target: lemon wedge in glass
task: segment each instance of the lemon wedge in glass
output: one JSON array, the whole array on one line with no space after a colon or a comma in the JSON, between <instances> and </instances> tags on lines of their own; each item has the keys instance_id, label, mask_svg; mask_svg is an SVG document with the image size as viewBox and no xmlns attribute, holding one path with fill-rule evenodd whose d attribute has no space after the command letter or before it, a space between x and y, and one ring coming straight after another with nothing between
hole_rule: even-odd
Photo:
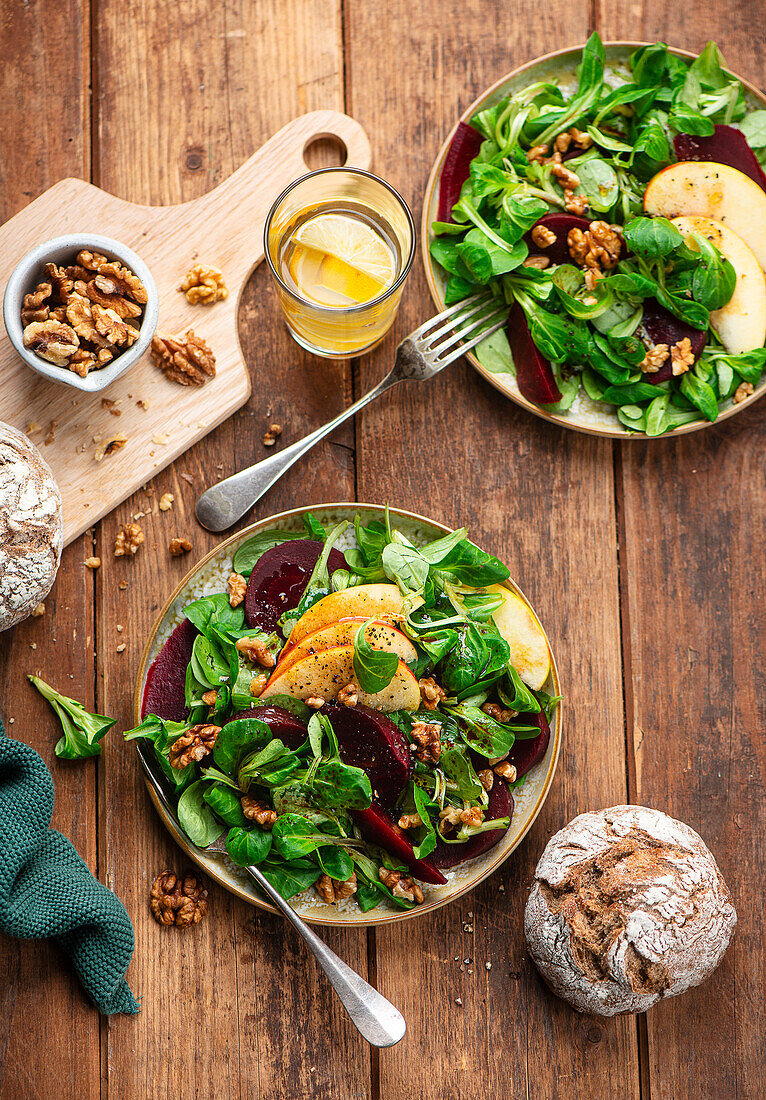
<instances>
[{"instance_id":1,"label":"lemon wedge in glass","mask_svg":"<svg viewBox=\"0 0 766 1100\"><path fill-rule=\"evenodd\" d=\"M372 227L357 219L340 214L322 214L304 223L294 234L292 254L288 264L291 277L303 296L323 305L341 307L365 303L382 294L394 282L395 268L394 256L388 246Z\"/></svg>"}]
</instances>

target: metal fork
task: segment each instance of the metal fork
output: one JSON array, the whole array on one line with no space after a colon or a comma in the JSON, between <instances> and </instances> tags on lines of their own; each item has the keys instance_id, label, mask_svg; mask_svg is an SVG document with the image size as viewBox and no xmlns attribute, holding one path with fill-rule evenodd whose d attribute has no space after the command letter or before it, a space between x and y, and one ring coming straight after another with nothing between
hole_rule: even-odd
<instances>
[{"instance_id":1,"label":"metal fork","mask_svg":"<svg viewBox=\"0 0 766 1100\"><path fill-rule=\"evenodd\" d=\"M256 866L249 866L245 868L260 888L289 921L303 939L324 971L353 1023L367 1042L376 1047L390 1047L399 1042L406 1032L406 1022L398 1010L333 952L308 926L288 903L272 886ZM146 749L139 740L136 747L147 778L161 804L173 822L180 837L189 844ZM199 853L226 853L225 843L220 837L204 849L191 844Z\"/></svg>"},{"instance_id":2,"label":"metal fork","mask_svg":"<svg viewBox=\"0 0 766 1100\"><path fill-rule=\"evenodd\" d=\"M222 531L238 521L298 459L329 433L389 389L403 381L423 381L433 377L485 338L499 330L505 322L508 312L507 304L481 293L452 306L414 330L397 348L394 368L374 388L332 420L300 440L250 467L223 480L202 493L196 504L196 517L203 526L212 531Z\"/></svg>"}]
</instances>

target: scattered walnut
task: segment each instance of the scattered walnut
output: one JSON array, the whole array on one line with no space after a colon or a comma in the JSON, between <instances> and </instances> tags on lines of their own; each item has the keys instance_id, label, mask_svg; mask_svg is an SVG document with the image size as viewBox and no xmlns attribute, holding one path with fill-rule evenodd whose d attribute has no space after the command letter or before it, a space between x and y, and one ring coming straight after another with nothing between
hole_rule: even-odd
<instances>
[{"instance_id":1,"label":"scattered walnut","mask_svg":"<svg viewBox=\"0 0 766 1100\"><path fill-rule=\"evenodd\" d=\"M25 431L27 435L30 435L41 430L41 425L33 421L28 421L25 426Z\"/></svg>"},{"instance_id":2,"label":"scattered walnut","mask_svg":"<svg viewBox=\"0 0 766 1100\"><path fill-rule=\"evenodd\" d=\"M181 927L199 923L208 911L208 892L194 874L187 872L179 879L171 870L164 870L155 878L150 891L150 908L155 920L160 924L166 926L173 925Z\"/></svg>"},{"instance_id":3,"label":"scattered walnut","mask_svg":"<svg viewBox=\"0 0 766 1100\"><path fill-rule=\"evenodd\" d=\"M85 284L85 292L88 299L103 308L110 309L122 320L139 318L143 312L141 305L122 296L116 282L104 275L98 274L89 282Z\"/></svg>"},{"instance_id":4,"label":"scattered walnut","mask_svg":"<svg viewBox=\"0 0 766 1100\"><path fill-rule=\"evenodd\" d=\"M25 327L35 322L42 322L48 320L50 311L50 306L45 304L52 294L52 288L50 283L40 282L34 291L24 296L21 312L22 323Z\"/></svg>"},{"instance_id":5,"label":"scattered walnut","mask_svg":"<svg viewBox=\"0 0 766 1100\"><path fill-rule=\"evenodd\" d=\"M318 710L322 708L325 704L324 698L317 696L311 696L306 699L307 705L314 710Z\"/></svg>"},{"instance_id":6,"label":"scattered walnut","mask_svg":"<svg viewBox=\"0 0 766 1100\"><path fill-rule=\"evenodd\" d=\"M193 761L198 762L212 752L221 728L213 724L199 723L191 727L177 738L170 746L168 752L169 763L176 769L181 770L188 766Z\"/></svg>"},{"instance_id":7,"label":"scattered walnut","mask_svg":"<svg viewBox=\"0 0 766 1100\"><path fill-rule=\"evenodd\" d=\"M265 668L273 668L276 663L276 659L273 653L270 652L267 645L263 640L253 637L244 637L237 640L235 644L237 651L243 654L248 661L258 664Z\"/></svg>"},{"instance_id":8,"label":"scattered walnut","mask_svg":"<svg viewBox=\"0 0 766 1100\"><path fill-rule=\"evenodd\" d=\"M45 604L46 603L42 602L37 604L34 608L31 613L32 617L42 617L45 613Z\"/></svg>"},{"instance_id":9,"label":"scattered walnut","mask_svg":"<svg viewBox=\"0 0 766 1100\"><path fill-rule=\"evenodd\" d=\"M532 255L525 258L523 262L522 266L530 268L534 268L539 270L543 270L549 266L550 262L550 257L539 255Z\"/></svg>"},{"instance_id":10,"label":"scattered walnut","mask_svg":"<svg viewBox=\"0 0 766 1100\"><path fill-rule=\"evenodd\" d=\"M484 819L484 810L478 806L468 807L460 810L452 806L446 806L440 811L439 818L442 832L456 830L461 826L475 827L481 825Z\"/></svg>"},{"instance_id":11,"label":"scattered walnut","mask_svg":"<svg viewBox=\"0 0 766 1100\"><path fill-rule=\"evenodd\" d=\"M201 698L203 703L210 707L214 707L217 701L218 693L216 689L212 689L202 694Z\"/></svg>"},{"instance_id":12,"label":"scattered walnut","mask_svg":"<svg viewBox=\"0 0 766 1100\"><path fill-rule=\"evenodd\" d=\"M347 707L353 707L357 706L359 687L352 681L340 689L336 697L338 703Z\"/></svg>"},{"instance_id":13,"label":"scattered walnut","mask_svg":"<svg viewBox=\"0 0 766 1100\"><path fill-rule=\"evenodd\" d=\"M144 543L145 539L144 533L137 523L133 522L122 525L116 536L114 546L114 557L127 556L135 556L140 545Z\"/></svg>"},{"instance_id":14,"label":"scattered walnut","mask_svg":"<svg viewBox=\"0 0 766 1100\"><path fill-rule=\"evenodd\" d=\"M97 570L101 565L101 558L96 556L92 556L84 559L84 565L88 568L92 570Z\"/></svg>"},{"instance_id":15,"label":"scattered walnut","mask_svg":"<svg viewBox=\"0 0 766 1100\"><path fill-rule=\"evenodd\" d=\"M180 292L185 292L187 300L194 305L198 304L211 305L228 297L228 290L224 283L222 272L214 268L198 264L190 269L179 288Z\"/></svg>"},{"instance_id":16,"label":"scattered walnut","mask_svg":"<svg viewBox=\"0 0 766 1100\"><path fill-rule=\"evenodd\" d=\"M554 142L554 146L557 151L562 154L567 152L572 142L572 138L571 134L567 132L563 132L556 136Z\"/></svg>"},{"instance_id":17,"label":"scattered walnut","mask_svg":"<svg viewBox=\"0 0 766 1100\"><path fill-rule=\"evenodd\" d=\"M258 674L251 679L249 687L250 694L255 697L259 698L269 679L269 674L264 672Z\"/></svg>"},{"instance_id":18,"label":"scattered walnut","mask_svg":"<svg viewBox=\"0 0 766 1100\"><path fill-rule=\"evenodd\" d=\"M115 288L116 293L123 297L129 298L144 306L148 300L148 294L140 279L132 272L117 261L104 262L98 269L98 273L110 282Z\"/></svg>"},{"instance_id":19,"label":"scattered walnut","mask_svg":"<svg viewBox=\"0 0 766 1100\"><path fill-rule=\"evenodd\" d=\"M105 308L94 302L91 306L91 312L97 333L105 339L109 344L119 347L130 347L138 339L139 333L138 328L121 320L118 314L112 308Z\"/></svg>"},{"instance_id":20,"label":"scattered walnut","mask_svg":"<svg viewBox=\"0 0 766 1100\"><path fill-rule=\"evenodd\" d=\"M242 811L246 819L254 822L265 830L270 831L277 819L278 814L264 803L247 795L243 795L240 800Z\"/></svg>"},{"instance_id":21,"label":"scattered walnut","mask_svg":"<svg viewBox=\"0 0 766 1100\"><path fill-rule=\"evenodd\" d=\"M175 537L170 540L168 549L171 556L178 557L192 550L192 544L186 537Z\"/></svg>"},{"instance_id":22,"label":"scattered walnut","mask_svg":"<svg viewBox=\"0 0 766 1100\"><path fill-rule=\"evenodd\" d=\"M234 571L229 576L228 581L229 603L232 608L236 608L244 601L247 588L247 579Z\"/></svg>"},{"instance_id":23,"label":"scattered walnut","mask_svg":"<svg viewBox=\"0 0 766 1100\"><path fill-rule=\"evenodd\" d=\"M182 385L203 385L208 377L215 377L215 357L207 344L190 329L182 339L157 334L152 338L151 355L156 366L163 370L168 379Z\"/></svg>"},{"instance_id":24,"label":"scattered walnut","mask_svg":"<svg viewBox=\"0 0 766 1100\"><path fill-rule=\"evenodd\" d=\"M495 774L500 777L511 783L515 782L517 774L516 767L506 761L498 764L493 769Z\"/></svg>"},{"instance_id":25,"label":"scattered walnut","mask_svg":"<svg viewBox=\"0 0 766 1100\"><path fill-rule=\"evenodd\" d=\"M690 338L686 337L677 342L671 347L672 373L675 376L679 376L687 372L694 363L695 358L691 348L691 343Z\"/></svg>"},{"instance_id":26,"label":"scattered walnut","mask_svg":"<svg viewBox=\"0 0 766 1100\"><path fill-rule=\"evenodd\" d=\"M667 344L661 343L648 348L644 357L639 366L642 372L647 373L654 373L658 372L671 353Z\"/></svg>"},{"instance_id":27,"label":"scattered walnut","mask_svg":"<svg viewBox=\"0 0 766 1100\"><path fill-rule=\"evenodd\" d=\"M147 411L149 407L149 402L145 399L138 399L136 402L136 406L144 411Z\"/></svg>"},{"instance_id":28,"label":"scattered walnut","mask_svg":"<svg viewBox=\"0 0 766 1100\"><path fill-rule=\"evenodd\" d=\"M420 827L423 823L422 819L419 813L415 812L401 815L398 821L399 828L403 830Z\"/></svg>"},{"instance_id":29,"label":"scattered walnut","mask_svg":"<svg viewBox=\"0 0 766 1100\"><path fill-rule=\"evenodd\" d=\"M357 881L355 871L350 878L342 882L333 879L327 874L322 875L315 884L316 891L326 904L332 904L350 897L357 891Z\"/></svg>"},{"instance_id":30,"label":"scattered walnut","mask_svg":"<svg viewBox=\"0 0 766 1100\"><path fill-rule=\"evenodd\" d=\"M270 425L263 438L263 442L264 446L270 447L274 445L277 439L282 433L282 426L275 423Z\"/></svg>"},{"instance_id":31,"label":"scattered walnut","mask_svg":"<svg viewBox=\"0 0 766 1100\"><path fill-rule=\"evenodd\" d=\"M47 446L53 443L55 439L55 434L57 427L57 421L52 419L49 424L49 427L44 441L46 446Z\"/></svg>"},{"instance_id":32,"label":"scattered walnut","mask_svg":"<svg viewBox=\"0 0 766 1100\"><path fill-rule=\"evenodd\" d=\"M422 699L425 709L432 710L436 710L441 699L445 697L446 693L437 683L433 677L419 679L419 685Z\"/></svg>"},{"instance_id":33,"label":"scattered walnut","mask_svg":"<svg viewBox=\"0 0 766 1100\"><path fill-rule=\"evenodd\" d=\"M597 282L603 277L603 273L597 268L586 268L585 271L584 278L586 289L592 293L595 289Z\"/></svg>"},{"instance_id":34,"label":"scattered walnut","mask_svg":"<svg viewBox=\"0 0 766 1100\"><path fill-rule=\"evenodd\" d=\"M532 146L527 153L527 159L529 163L542 162L547 155L550 147L546 144Z\"/></svg>"},{"instance_id":35,"label":"scattered walnut","mask_svg":"<svg viewBox=\"0 0 766 1100\"><path fill-rule=\"evenodd\" d=\"M565 165L553 162L551 169L552 174L564 191L568 190L574 192L580 185L580 180L576 173L567 168Z\"/></svg>"},{"instance_id":36,"label":"scattered walnut","mask_svg":"<svg viewBox=\"0 0 766 1100\"><path fill-rule=\"evenodd\" d=\"M93 440L96 445L94 453L95 462L100 462L106 456L110 455L123 448L128 441L127 436L122 433L117 433L116 435L104 437L100 436L93 437Z\"/></svg>"},{"instance_id":37,"label":"scattered walnut","mask_svg":"<svg viewBox=\"0 0 766 1100\"><path fill-rule=\"evenodd\" d=\"M415 902L419 904L423 902L424 896L420 887L411 877L403 877L401 872L388 869L382 866L379 869L379 880L392 891L394 896Z\"/></svg>"},{"instance_id":38,"label":"scattered walnut","mask_svg":"<svg viewBox=\"0 0 766 1100\"><path fill-rule=\"evenodd\" d=\"M494 783L494 775L492 769L488 768L477 772L477 778L486 792L491 791Z\"/></svg>"},{"instance_id":39,"label":"scattered walnut","mask_svg":"<svg viewBox=\"0 0 766 1100\"><path fill-rule=\"evenodd\" d=\"M510 708L505 708L495 703L486 703L481 708L486 714L500 723L508 723L511 719L517 715L517 712Z\"/></svg>"},{"instance_id":40,"label":"scattered walnut","mask_svg":"<svg viewBox=\"0 0 766 1100\"><path fill-rule=\"evenodd\" d=\"M582 195L577 195L572 189L564 188L565 207L566 211L577 216L582 216L586 213L588 206L588 201L586 196Z\"/></svg>"},{"instance_id":41,"label":"scattered walnut","mask_svg":"<svg viewBox=\"0 0 766 1100\"><path fill-rule=\"evenodd\" d=\"M593 143L593 138L587 133L579 130L575 127L572 127L568 132L577 147L582 150L586 150L592 147Z\"/></svg>"},{"instance_id":42,"label":"scattered walnut","mask_svg":"<svg viewBox=\"0 0 766 1100\"><path fill-rule=\"evenodd\" d=\"M549 247L557 241L557 235L550 229L542 225L537 225L532 228L531 233L532 240L538 247L543 248Z\"/></svg>"},{"instance_id":43,"label":"scattered walnut","mask_svg":"<svg viewBox=\"0 0 766 1100\"><path fill-rule=\"evenodd\" d=\"M167 511L171 509L174 502L174 494L167 492L161 495L158 505L160 511Z\"/></svg>"},{"instance_id":44,"label":"scattered walnut","mask_svg":"<svg viewBox=\"0 0 766 1100\"><path fill-rule=\"evenodd\" d=\"M567 236L567 244L571 256L579 266L600 270L607 270L613 268L619 260L622 247L621 228L602 221L592 221L586 231L576 228L571 229Z\"/></svg>"},{"instance_id":45,"label":"scattered walnut","mask_svg":"<svg viewBox=\"0 0 766 1100\"><path fill-rule=\"evenodd\" d=\"M118 417L122 415L122 410L117 405L116 401L106 398L101 398L101 404L102 408L109 412L112 416Z\"/></svg>"},{"instance_id":46,"label":"scattered walnut","mask_svg":"<svg viewBox=\"0 0 766 1100\"><path fill-rule=\"evenodd\" d=\"M737 388L734 393L733 398L734 403L739 404L746 400L754 391L754 387L752 383L748 382L742 382Z\"/></svg>"},{"instance_id":47,"label":"scattered walnut","mask_svg":"<svg viewBox=\"0 0 766 1100\"><path fill-rule=\"evenodd\" d=\"M81 250L77 255L77 264L82 268L86 269L91 272L98 272L104 264L108 262L106 256L86 250Z\"/></svg>"},{"instance_id":48,"label":"scattered walnut","mask_svg":"<svg viewBox=\"0 0 766 1100\"><path fill-rule=\"evenodd\" d=\"M411 733L413 739L419 747L416 752L418 759L425 763L437 763L441 754L441 743L440 739L441 727L439 723L415 722L412 728Z\"/></svg>"},{"instance_id":49,"label":"scattered walnut","mask_svg":"<svg viewBox=\"0 0 766 1100\"><path fill-rule=\"evenodd\" d=\"M33 322L25 327L23 331L23 345L31 350L41 358L60 367L66 367L71 357L79 346L79 339L73 328L69 325L55 320L51 319L39 322Z\"/></svg>"}]
</instances>

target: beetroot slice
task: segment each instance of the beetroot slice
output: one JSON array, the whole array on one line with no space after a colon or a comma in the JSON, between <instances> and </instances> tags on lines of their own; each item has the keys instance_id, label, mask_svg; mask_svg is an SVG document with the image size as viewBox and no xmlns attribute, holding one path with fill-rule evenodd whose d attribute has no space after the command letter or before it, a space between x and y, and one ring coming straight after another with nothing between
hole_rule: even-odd
<instances>
[{"instance_id":1,"label":"beetroot slice","mask_svg":"<svg viewBox=\"0 0 766 1100\"><path fill-rule=\"evenodd\" d=\"M358 824L365 837L405 863L414 876L422 881L436 885L445 884L447 880L430 859L420 860L416 858L411 842L401 833L393 819L385 809L373 803L370 807L364 810L352 811L352 815Z\"/></svg>"},{"instance_id":2,"label":"beetroot slice","mask_svg":"<svg viewBox=\"0 0 766 1100\"><path fill-rule=\"evenodd\" d=\"M256 563L249 578L245 599L245 614L248 627L257 627L269 633L276 629L278 619L284 612L297 606L322 550L322 543L314 540L295 539L274 547L264 553ZM336 570L348 568L345 559L339 551L333 549L329 556L328 567L330 575Z\"/></svg>"},{"instance_id":3,"label":"beetroot slice","mask_svg":"<svg viewBox=\"0 0 766 1100\"><path fill-rule=\"evenodd\" d=\"M463 122L459 122L445 160L440 179L439 198L437 220L443 222L450 222L452 209L459 198L461 189L469 174L471 162L479 153L483 138L477 131Z\"/></svg>"},{"instance_id":4,"label":"beetroot slice","mask_svg":"<svg viewBox=\"0 0 766 1100\"><path fill-rule=\"evenodd\" d=\"M264 705L236 712L227 722L231 722L240 719L254 718L266 724L274 738L281 740L286 747L294 750L303 745L307 737L307 727L296 715L284 708L277 706L268 706Z\"/></svg>"},{"instance_id":5,"label":"beetroot slice","mask_svg":"<svg viewBox=\"0 0 766 1100\"><path fill-rule=\"evenodd\" d=\"M532 340L524 310L515 302L509 314L507 325L507 334L513 360L515 365L517 382L521 393L528 400L537 404L550 404L560 401L562 396L555 381L551 365L542 355Z\"/></svg>"},{"instance_id":6,"label":"beetroot slice","mask_svg":"<svg viewBox=\"0 0 766 1100\"><path fill-rule=\"evenodd\" d=\"M385 807L391 806L402 792L409 778L411 766L411 757L405 735L387 716L365 705L349 707L334 703L323 706L322 711L330 720L338 740L340 756L345 763L362 768L369 777L375 800Z\"/></svg>"},{"instance_id":7,"label":"beetroot slice","mask_svg":"<svg viewBox=\"0 0 766 1100\"><path fill-rule=\"evenodd\" d=\"M766 192L766 176L747 140L742 132L728 125L716 123L714 135L702 136L679 134L674 138L674 147L678 161L710 161L725 164L734 168L746 175Z\"/></svg>"},{"instance_id":8,"label":"beetroot slice","mask_svg":"<svg viewBox=\"0 0 766 1100\"><path fill-rule=\"evenodd\" d=\"M699 358L705 346L707 337L706 332L691 327L666 310L655 299L648 299L644 305L644 312L641 326L653 344L665 344L670 348L679 341L689 337L695 361ZM642 380L654 384L668 380L673 377L672 370L672 359L669 355L658 371L644 374Z\"/></svg>"},{"instance_id":9,"label":"beetroot slice","mask_svg":"<svg viewBox=\"0 0 766 1100\"><path fill-rule=\"evenodd\" d=\"M498 844L506 833L508 829L498 829L477 834L463 844L447 844L439 840L430 858L438 868L450 868L469 859L482 854ZM489 795L488 805L485 811L485 821L505 817L512 818L514 807L514 801L508 785L503 779L496 777Z\"/></svg>"},{"instance_id":10,"label":"beetroot slice","mask_svg":"<svg viewBox=\"0 0 766 1100\"><path fill-rule=\"evenodd\" d=\"M577 227L584 232L588 229L591 219L565 213L553 213L542 216L531 229L541 226L556 234L556 239L549 247L541 247L535 243L531 236L532 230L527 233L524 238L531 254L540 254L549 258L552 265L556 265L573 262L567 243L568 232Z\"/></svg>"},{"instance_id":11,"label":"beetroot slice","mask_svg":"<svg viewBox=\"0 0 766 1100\"><path fill-rule=\"evenodd\" d=\"M141 715L142 719L148 714L155 714L167 721L183 721L186 715L185 690L186 670L190 660L194 641L198 632L190 620L184 618L174 630L150 666L147 674L142 701Z\"/></svg>"},{"instance_id":12,"label":"beetroot slice","mask_svg":"<svg viewBox=\"0 0 766 1100\"><path fill-rule=\"evenodd\" d=\"M532 739L518 740L507 757L508 762L516 768L517 778L523 776L545 756L550 739L550 726L545 712L541 709L537 714L530 713L520 714L516 720L520 723L531 725L537 725L540 729L540 734Z\"/></svg>"}]
</instances>

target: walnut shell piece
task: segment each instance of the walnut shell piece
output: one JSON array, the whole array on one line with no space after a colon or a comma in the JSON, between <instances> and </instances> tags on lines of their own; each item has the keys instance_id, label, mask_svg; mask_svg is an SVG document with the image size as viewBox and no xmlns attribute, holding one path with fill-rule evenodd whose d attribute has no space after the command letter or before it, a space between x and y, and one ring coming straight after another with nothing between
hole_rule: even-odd
<instances>
[{"instance_id":1,"label":"walnut shell piece","mask_svg":"<svg viewBox=\"0 0 766 1100\"><path fill-rule=\"evenodd\" d=\"M208 891L194 873L188 872L179 877L170 870L163 870L153 881L150 892L150 909L155 920L161 925L183 927L199 923L208 911Z\"/></svg>"},{"instance_id":2,"label":"walnut shell piece","mask_svg":"<svg viewBox=\"0 0 766 1100\"><path fill-rule=\"evenodd\" d=\"M674 996L704 981L722 960L737 922L729 891L712 855L696 831L660 811L638 806L617 806L601 811L581 814L550 839L539 862L525 912L525 934L529 953L548 986L578 1011L606 1016L646 1010L665 997Z\"/></svg>"},{"instance_id":3,"label":"walnut shell piece","mask_svg":"<svg viewBox=\"0 0 766 1100\"><path fill-rule=\"evenodd\" d=\"M32 322L23 330L23 344L39 357L60 367L66 367L79 346L79 338L71 325L50 319L42 322Z\"/></svg>"}]
</instances>

